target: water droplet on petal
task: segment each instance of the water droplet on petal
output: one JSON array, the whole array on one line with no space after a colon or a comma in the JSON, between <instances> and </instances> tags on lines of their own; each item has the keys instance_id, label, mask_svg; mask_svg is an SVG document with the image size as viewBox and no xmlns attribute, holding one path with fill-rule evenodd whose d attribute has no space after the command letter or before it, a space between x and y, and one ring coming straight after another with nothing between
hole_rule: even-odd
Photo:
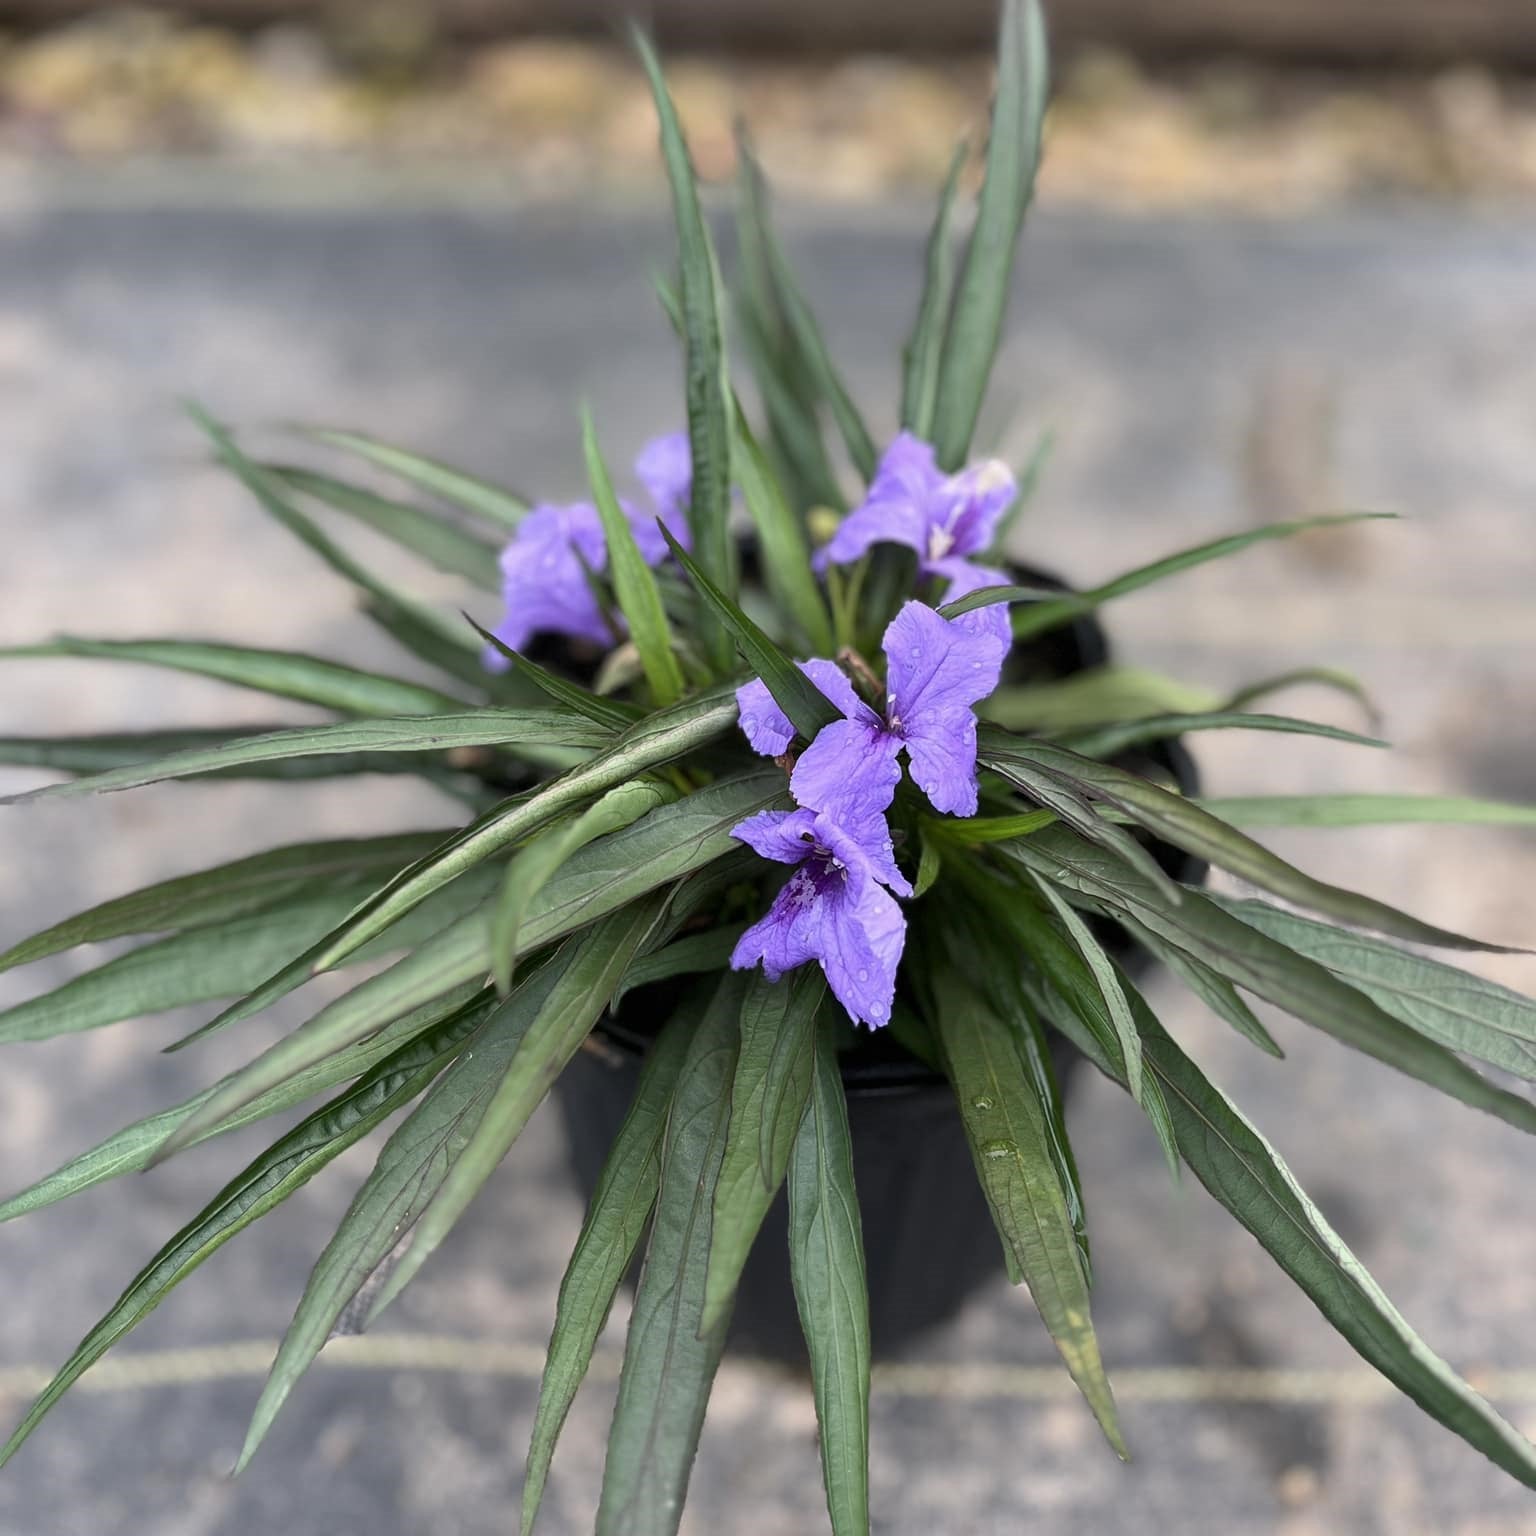
<instances>
[{"instance_id":1,"label":"water droplet on petal","mask_svg":"<svg viewBox=\"0 0 1536 1536\"><path fill-rule=\"evenodd\" d=\"M865 982L869 979L869 974L867 968L861 968L856 972L858 981Z\"/></svg>"},{"instance_id":2,"label":"water droplet on petal","mask_svg":"<svg viewBox=\"0 0 1536 1536\"><path fill-rule=\"evenodd\" d=\"M870 1017L876 1021L882 1020L886 1014L886 1009L884 1005L879 1003L875 1003L870 1006L869 1011Z\"/></svg>"}]
</instances>

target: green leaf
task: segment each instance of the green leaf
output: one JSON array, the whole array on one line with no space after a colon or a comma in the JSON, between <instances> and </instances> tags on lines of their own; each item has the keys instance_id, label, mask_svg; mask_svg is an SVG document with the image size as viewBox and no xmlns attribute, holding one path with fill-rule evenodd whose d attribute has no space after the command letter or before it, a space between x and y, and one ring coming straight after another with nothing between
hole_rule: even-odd
<instances>
[{"instance_id":1,"label":"green leaf","mask_svg":"<svg viewBox=\"0 0 1536 1536\"><path fill-rule=\"evenodd\" d=\"M1103 1000L1106 1012L1114 1028L1121 1047L1121 1058L1129 1090L1139 1106L1144 1103L1143 1076L1139 1036L1113 962L1088 927L1048 881L1036 876L1035 885L1045 898L1086 965Z\"/></svg>"},{"instance_id":2,"label":"green leaf","mask_svg":"<svg viewBox=\"0 0 1536 1536\"><path fill-rule=\"evenodd\" d=\"M372 886L367 879L295 898L274 909L252 913L177 934L134 949L39 996L0 1011L0 1043L37 1040L100 1027L186 1005L237 995L256 985L289 956L326 933Z\"/></svg>"},{"instance_id":3,"label":"green leaf","mask_svg":"<svg viewBox=\"0 0 1536 1536\"><path fill-rule=\"evenodd\" d=\"M790 509L738 403L734 405L735 441L734 463L746 505L757 532L764 577L774 602L793 619L812 653L828 656L836 648L826 604L812 572L810 549L801 522Z\"/></svg>"},{"instance_id":4,"label":"green leaf","mask_svg":"<svg viewBox=\"0 0 1536 1536\"><path fill-rule=\"evenodd\" d=\"M969 156L969 143L962 139L955 150L942 188L926 248L924 285L913 330L903 352L904 370L900 420L903 427L925 441L931 439L944 337L949 319L955 276L954 206L962 172Z\"/></svg>"},{"instance_id":5,"label":"green leaf","mask_svg":"<svg viewBox=\"0 0 1536 1536\"><path fill-rule=\"evenodd\" d=\"M1413 1332L1360 1262L1309 1199L1274 1149L1144 1010L1139 1014L1146 1060L1166 1088L1183 1158L1195 1175L1277 1261L1329 1321L1363 1357L1424 1410L1528 1486L1536 1487L1536 1449L1507 1423Z\"/></svg>"},{"instance_id":6,"label":"green leaf","mask_svg":"<svg viewBox=\"0 0 1536 1536\"><path fill-rule=\"evenodd\" d=\"M598 922L566 943L571 956L558 955L548 968L560 974L532 1018L478 1126L414 1226L391 1255L391 1268L372 1300L365 1319L370 1325L402 1291L455 1225L483 1184L493 1173L602 1013L635 952L654 928L662 908L662 898L654 894Z\"/></svg>"},{"instance_id":7,"label":"green leaf","mask_svg":"<svg viewBox=\"0 0 1536 1536\"><path fill-rule=\"evenodd\" d=\"M658 1195L650 1237L633 1307L606 1460L596 1527L597 1536L674 1536L680 1522L687 1484L710 1389L724 1347L726 1325L703 1329L705 1287L711 1244L711 1217L730 1115L730 1091L738 1049L737 1022L745 989L744 977L727 973L694 1034L673 1098L663 1145Z\"/></svg>"},{"instance_id":8,"label":"green leaf","mask_svg":"<svg viewBox=\"0 0 1536 1536\"><path fill-rule=\"evenodd\" d=\"M1003 737L993 729L982 731L978 762L1000 774L1006 781L1088 839L1112 851L1153 884L1173 903L1183 898L1180 888L1160 867L1150 852L1122 827L1102 816L1090 801L1083 786L1058 773L1051 772L1035 757L1027 756L1024 749L1038 744L1015 737Z\"/></svg>"},{"instance_id":9,"label":"green leaf","mask_svg":"<svg viewBox=\"0 0 1536 1536\"><path fill-rule=\"evenodd\" d=\"M316 970L324 970L397 920L435 890L574 807L706 745L725 733L736 720L735 697L716 693L695 698L639 722L606 751L569 771L531 795L496 806L404 871L359 909L310 962Z\"/></svg>"},{"instance_id":10,"label":"green leaf","mask_svg":"<svg viewBox=\"0 0 1536 1536\"><path fill-rule=\"evenodd\" d=\"M878 456L876 447L848 390L844 385L825 339L772 228L766 182L744 129L737 125L737 150L749 196L748 205L769 279L782 316L821 396L827 401L852 463L866 483L874 477Z\"/></svg>"},{"instance_id":11,"label":"green leaf","mask_svg":"<svg viewBox=\"0 0 1536 1536\"><path fill-rule=\"evenodd\" d=\"M652 44L638 26L631 26L631 37L650 84L658 117L662 152L671 188L678 241L688 427L692 461L689 525L699 563L720 590L733 595L736 589L735 546L730 534L730 401L718 264L699 200L696 179L683 133ZM729 670L732 652L725 632L710 614L701 615L703 649L718 674Z\"/></svg>"},{"instance_id":12,"label":"green leaf","mask_svg":"<svg viewBox=\"0 0 1536 1536\"><path fill-rule=\"evenodd\" d=\"M286 1110L316 1094L370 1069L406 1041L484 1001L485 991L476 983L457 989L398 1020L372 1036L322 1062L254 1100L226 1119L213 1121L190 1139L189 1146ZM149 1167L166 1138L219 1092L228 1078L180 1103L129 1124L0 1204L0 1222L26 1215L108 1180Z\"/></svg>"},{"instance_id":13,"label":"green leaf","mask_svg":"<svg viewBox=\"0 0 1536 1536\"><path fill-rule=\"evenodd\" d=\"M550 709L512 709L486 708L462 713L369 719L287 729L210 748L181 751L149 763L134 764L0 798L0 804L114 791L278 760L358 752L447 752L466 747L499 746L536 758L550 745L595 749L609 743L610 733L569 713Z\"/></svg>"},{"instance_id":14,"label":"green leaf","mask_svg":"<svg viewBox=\"0 0 1536 1536\"><path fill-rule=\"evenodd\" d=\"M509 663L518 673L559 704L596 723L619 731L641 717L643 711L622 701L602 698L591 691L552 672L511 648L466 613L465 620L488 645Z\"/></svg>"},{"instance_id":15,"label":"green leaf","mask_svg":"<svg viewBox=\"0 0 1536 1536\"><path fill-rule=\"evenodd\" d=\"M999 342L1020 231L1033 190L1040 149L1040 134L1048 93L1048 60L1044 21L1036 0L1003 0L998 45L998 77L987 150L985 178L941 362L932 435L941 467L957 470L966 459Z\"/></svg>"},{"instance_id":16,"label":"green leaf","mask_svg":"<svg viewBox=\"0 0 1536 1536\"><path fill-rule=\"evenodd\" d=\"M1134 569L1111 581L1080 593L1055 594L1041 600L1039 587L994 587L980 589L939 609L947 619L995 603L1027 602L1011 616L1015 641L1031 638L1062 626L1112 600L1202 564L1230 556L1261 542L1289 538L1316 528L1340 526L1361 521L1393 519L1394 514L1369 512L1333 515L1265 525L1209 541Z\"/></svg>"},{"instance_id":17,"label":"green leaf","mask_svg":"<svg viewBox=\"0 0 1536 1536\"><path fill-rule=\"evenodd\" d=\"M1382 740L1324 724L1284 716L1227 711L1210 711L1185 714L1166 714L1107 726L1082 734L1072 736L1066 746L1088 757L1112 759L1136 747L1197 731L1238 729L1314 736L1367 747L1384 748L1390 744Z\"/></svg>"},{"instance_id":18,"label":"green leaf","mask_svg":"<svg viewBox=\"0 0 1536 1536\"><path fill-rule=\"evenodd\" d=\"M527 502L505 489L444 464L440 461L380 442L362 434L334 429L306 428L304 433L314 440L357 455L401 479L504 528L516 528L527 511Z\"/></svg>"},{"instance_id":19,"label":"green leaf","mask_svg":"<svg viewBox=\"0 0 1536 1536\"><path fill-rule=\"evenodd\" d=\"M695 1010L688 1008L670 1021L649 1048L630 1109L611 1147L562 1282L539 1393L523 1485L521 1529L524 1536L532 1532L559 1435L625 1274L629 1271L647 1228L658 1190L661 1152L670 1104L696 1020Z\"/></svg>"},{"instance_id":20,"label":"green leaf","mask_svg":"<svg viewBox=\"0 0 1536 1536\"><path fill-rule=\"evenodd\" d=\"M446 521L443 517L304 467L264 463L259 467L289 491L308 495L327 506L359 521L448 573L465 577L483 590L500 593L499 551L495 545Z\"/></svg>"},{"instance_id":21,"label":"green leaf","mask_svg":"<svg viewBox=\"0 0 1536 1536\"><path fill-rule=\"evenodd\" d=\"M1051 1154L1045 1108L1012 1033L952 971L943 976L938 1028L979 1178L1009 1259L1023 1279L1071 1374L1118 1455L1128 1458L1091 1320L1088 1281L1080 1259L1071 1209Z\"/></svg>"},{"instance_id":22,"label":"green leaf","mask_svg":"<svg viewBox=\"0 0 1536 1536\"><path fill-rule=\"evenodd\" d=\"M751 974L740 1017L740 1048L730 1095L730 1115L725 1149L716 1184L702 1327L705 1333L724 1326L733 1306L737 1284L756 1236L784 1180L794 1142L809 1098L817 1014L827 994L820 967L805 965L777 984L756 973Z\"/></svg>"},{"instance_id":23,"label":"green leaf","mask_svg":"<svg viewBox=\"0 0 1536 1536\"><path fill-rule=\"evenodd\" d=\"M602 522L615 596L640 657L655 705L663 709L677 701L684 691L684 682L673 648L673 638L654 578L640 553L632 530L619 502L598 444L590 412L583 411L583 448L587 473Z\"/></svg>"},{"instance_id":24,"label":"green leaf","mask_svg":"<svg viewBox=\"0 0 1536 1536\"><path fill-rule=\"evenodd\" d=\"M497 1006L462 1043L456 1058L414 1110L392 1134L313 1269L260 1396L235 1471L242 1471L266 1434L292 1388L339 1324L353 1300L366 1301L365 1291L439 1191L482 1124L500 1084L541 1007L565 975L576 955L563 951L546 966L528 976L511 998Z\"/></svg>"},{"instance_id":25,"label":"green leaf","mask_svg":"<svg viewBox=\"0 0 1536 1536\"><path fill-rule=\"evenodd\" d=\"M271 725L55 737L0 737L0 765L44 768L74 774L87 774L154 761L174 753L209 750L267 735L286 727ZM211 773L208 778L304 780L369 773L409 774L434 780L447 790L451 780L441 767L419 757L381 753L363 754L331 754L310 758L286 759L245 764Z\"/></svg>"},{"instance_id":26,"label":"green leaf","mask_svg":"<svg viewBox=\"0 0 1536 1536\"><path fill-rule=\"evenodd\" d=\"M983 717L1011 731L1052 735L1095 726L1132 721L1164 713L1192 713L1220 708L1222 700L1214 691L1190 685L1149 669L1109 664L1089 669L1059 680L1001 687L977 708Z\"/></svg>"},{"instance_id":27,"label":"green leaf","mask_svg":"<svg viewBox=\"0 0 1536 1536\"><path fill-rule=\"evenodd\" d=\"M62 636L43 644L0 649L0 659L84 657L132 662L205 676L280 697L302 701L344 713L368 716L427 715L464 710L466 701L433 688L361 670L299 653L265 650L216 643L169 640L119 641Z\"/></svg>"},{"instance_id":28,"label":"green leaf","mask_svg":"<svg viewBox=\"0 0 1536 1536\"><path fill-rule=\"evenodd\" d=\"M624 996L630 991L677 976L713 972L728 968L730 957L743 931L743 924L738 924L688 935L633 961L611 1003L611 1010L617 1012Z\"/></svg>"},{"instance_id":29,"label":"green leaf","mask_svg":"<svg viewBox=\"0 0 1536 1536\"><path fill-rule=\"evenodd\" d=\"M221 462L245 485L265 511L314 551L328 566L366 594L365 611L407 649L453 675L481 688L494 685L467 633L423 603L400 592L377 577L321 531L316 524L293 504L281 484L242 453L229 433L196 405L189 407L193 419L209 437Z\"/></svg>"},{"instance_id":30,"label":"green leaf","mask_svg":"<svg viewBox=\"0 0 1536 1536\"><path fill-rule=\"evenodd\" d=\"M811 739L822 726L838 718L837 711L785 653L731 600L715 586L703 570L663 527L671 550L707 604L719 617L773 697L803 736Z\"/></svg>"},{"instance_id":31,"label":"green leaf","mask_svg":"<svg viewBox=\"0 0 1536 1536\"><path fill-rule=\"evenodd\" d=\"M1319 826L1325 827L1420 823L1512 825L1536 825L1536 807L1467 797L1403 794L1323 794L1234 797L1205 797L1195 802L1208 812L1233 825L1249 827Z\"/></svg>"},{"instance_id":32,"label":"green leaf","mask_svg":"<svg viewBox=\"0 0 1536 1536\"><path fill-rule=\"evenodd\" d=\"M846 1104L837 1063L833 1022L830 1018L816 1034L810 1098L798 1129L788 1168L790 1255L792 1281L810 1357L827 1502L834 1536L868 1536L868 1411L870 1380L870 1344L866 1271Z\"/></svg>"},{"instance_id":33,"label":"green leaf","mask_svg":"<svg viewBox=\"0 0 1536 1536\"><path fill-rule=\"evenodd\" d=\"M1281 1060L1286 1054L1229 981L1210 966L1184 952L1123 912L1117 920L1134 939L1179 978L1219 1017L1230 1024L1245 1038L1266 1054Z\"/></svg>"},{"instance_id":34,"label":"green leaf","mask_svg":"<svg viewBox=\"0 0 1536 1536\"><path fill-rule=\"evenodd\" d=\"M731 829L747 816L784 800L783 776L759 771L714 784L580 850L546 886L524 922L522 945L525 954L553 942L720 858L737 847ZM166 1142L163 1156L187 1144L209 1123L233 1113L256 1096L410 1010L460 984L483 977L489 970L488 913L476 912L433 937L387 971L364 982L234 1074L214 1098Z\"/></svg>"},{"instance_id":35,"label":"green leaf","mask_svg":"<svg viewBox=\"0 0 1536 1536\"><path fill-rule=\"evenodd\" d=\"M1260 901L1232 899L1213 892L1209 898L1230 914L1292 950L1313 959L1410 1028L1429 1039L1529 1081L1536 1081L1536 1002L1491 981L1356 932L1309 920Z\"/></svg>"},{"instance_id":36,"label":"green leaf","mask_svg":"<svg viewBox=\"0 0 1536 1536\"><path fill-rule=\"evenodd\" d=\"M1113 911L1126 910L1150 931L1192 954L1231 981L1358 1050L1525 1131L1536 1131L1536 1104L1494 1086L1444 1048L1416 1034L1322 966L1259 933L1192 889L1178 908L1170 908L1136 874L1104 852L1058 828L1004 848L1026 865Z\"/></svg>"},{"instance_id":37,"label":"green leaf","mask_svg":"<svg viewBox=\"0 0 1536 1536\"><path fill-rule=\"evenodd\" d=\"M230 1239L281 1203L396 1110L417 1096L455 1055L476 1021L468 1014L402 1047L342 1094L318 1110L260 1154L230 1182L146 1264L108 1312L86 1336L38 1398L0 1453L0 1467L9 1460L46 1414L83 1373L165 1299L169 1292Z\"/></svg>"},{"instance_id":38,"label":"green leaf","mask_svg":"<svg viewBox=\"0 0 1536 1536\"><path fill-rule=\"evenodd\" d=\"M1415 942L1457 949L1509 951L1421 922L1381 902L1313 879L1184 797L1161 788L1144 778L1042 742L1013 738L1010 745L999 741L995 733L986 733L983 759L1005 773L1028 763L1062 783L1113 806L1160 839L1197 856L1295 904L1347 922Z\"/></svg>"},{"instance_id":39,"label":"green leaf","mask_svg":"<svg viewBox=\"0 0 1536 1536\"><path fill-rule=\"evenodd\" d=\"M159 883L100 904L56 924L0 953L0 971L26 964L80 945L133 935L203 927L274 907L295 897L357 879L378 878L397 869L442 839L442 832L423 832L368 839L354 839L289 845Z\"/></svg>"},{"instance_id":40,"label":"green leaf","mask_svg":"<svg viewBox=\"0 0 1536 1536\"><path fill-rule=\"evenodd\" d=\"M617 785L586 811L535 839L509 861L500 896L491 920L492 971L498 990L504 996L510 989L522 922L531 901L569 857L592 840L626 826L652 810L677 798L677 791L644 779Z\"/></svg>"}]
</instances>

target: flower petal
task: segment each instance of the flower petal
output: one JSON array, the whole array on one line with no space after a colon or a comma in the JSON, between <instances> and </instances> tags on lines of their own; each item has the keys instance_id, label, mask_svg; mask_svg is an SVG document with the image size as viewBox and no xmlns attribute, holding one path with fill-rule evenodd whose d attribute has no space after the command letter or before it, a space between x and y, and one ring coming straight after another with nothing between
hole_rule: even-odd
<instances>
[{"instance_id":1,"label":"flower petal","mask_svg":"<svg viewBox=\"0 0 1536 1536\"><path fill-rule=\"evenodd\" d=\"M968 706L953 706L925 713L907 733L906 742L912 779L939 812L964 816L975 815L978 805L977 758L977 724L975 714Z\"/></svg>"},{"instance_id":2,"label":"flower petal","mask_svg":"<svg viewBox=\"0 0 1536 1536\"><path fill-rule=\"evenodd\" d=\"M828 563L845 564L859 558L876 542L900 543L923 554L927 551L929 527L935 511L934 498L944 486L944 477L938 471L932 446L904 431L887 448L863 503L849 513L827 545L815 556L814 567L822 571Z\"/></svg>"},{"instance_id":3,"label":"flower petal","mask_svg":"<svg viewBox=\"0 0 1536 1536\"><path fill-rule=\"evenodd\" d=\"M654 522L657 516L684 548L691 548L687 511L691 494L692 464L690 442L686 432L677 432L650 439L641 450L634 464L635 472L653 504L654 511L642 520L655 535ZM656 534L654 542L661 548L657 560L667 553L664 541ZM637 529L637 539L650 562L649 552Z\"/></svg>"},{"instance_id":4,"label":"flower petal","mask_svg":"<svg viewBox=\"0 0 1536 1536\"><path fill-rule=\"evenodd\" d=\"M830 988L854 1021L880 1027L889 1022L894 999L896 971L904 945L906 922L896 901L875 882L849 882L843 894L824 899L824 920L819 927L820 960Z\"/></svg>"},{"instance_id":5,"label":"flower petal","mask_svg":"<svg viewBox=\"0 0 1536 1536\"><path fill-rule=\"evenodd\" d=\"M969 707L995 690L1008 644L996 631L942 618L934 609L912 600L903 606L886 630L882 643L887 659L887 720L891 727L907 734L918 728L924 715L956 707Z\"/></svg>"},{"instance_id":6,"label":"flower petal","mask_svg":"<svg viewBox=\"0 0 1536 1536\"><path fill-rule=\"evenodd\" d=\"M535 633L552 632L605 644L613 639L582 567L582 558L596 571L606 566L606 549L596 508L584 503L567 506L543 505L530 512L501 556L505 616L494 632L511 650L522 650Z\"/></svg>"},{"instance_id":7,"label":"flower petal","mask_svg":"<svg viewBox=\"0 0 1536 1536\"><path fill-rule=\"evenodd\" d=\"M829 853L858 878L872 877L902 896L912 896L912 888L895 864L891 834L883 810L865 811L849 807L832 814L819 814L816 819L817 836Z\"/></svg>"},{"instance_id":8,"label":"flower petal","mask_svg":"<svg viewBox=\"0 0 1536 1536\"><path fill-rule=\"evenodd\" d=\"M813 896L808 893L813 882L810 873L802 870L796 873L777 895L765 917L744 932L732 952L731 967L737 971L761 963L769 980L776 980L786 972L820 955L822 916Z\"/></svg>"},{"instance_id":9,"label":"flower petal","mask_svg":"<svg viewBox=\"0 0 1536 1536\"><path fill-rule=\"evenodd\" d=\"M754 679L737 689L739 724L753 750L764 756L778 757L785 753L798 732L760 679ZM850 681L834 661L812 659L797 664L823 695L848 717L879 723L875 712L859 698Z\"/></svg>"},{"instance_id":10,"label":"flower petal","mask_svg":"<svg viewBox=\"0 0 1536 1536\"><path fill-rule=\"evenodd\" d=\"M897 760L902 741L884 729L878 721L844 720L825 725L797 762L790 781L791 792L800 805L835 814L841 820L847 814L862 817L883 812L892 802L901 771Z\"/></svg>"},{"instance_id":11,"label":"flower petal","mask_svg":"<svg viewBox=\"0 0 1536 1536\"><path fill-rule=\"evenodd\" d=\"M952 553L963 556L980 553L989 547L1002 515L1017 496L1017 482L1010 468L1001 460L989 459L971 466L949 478L943 489L948 504L945 525L950 536Z\"/></svg>"},{"instance_id":12,"label":"flower petal","mask_svg":"<svg viewBox=\"0 0 1536 1536\"><path fill-rule=\"evenodd\" d=\"M780 863L799 864L808 857L816 843L816 817L814 812L802 809L791 812L763 810L732 828L731 836L745 843L762 857Z\"/></svg>"}]
</instances>

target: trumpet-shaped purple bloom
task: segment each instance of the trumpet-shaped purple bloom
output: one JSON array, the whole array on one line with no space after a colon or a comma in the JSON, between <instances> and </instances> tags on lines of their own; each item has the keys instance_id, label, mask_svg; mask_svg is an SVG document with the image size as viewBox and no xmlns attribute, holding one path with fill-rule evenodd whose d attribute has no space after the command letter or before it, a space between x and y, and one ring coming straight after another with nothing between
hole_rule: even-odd
<instances>
[{"instance_id":1,"label":"trumpet-shaped purple bloom","mask_svg":"<svg viewBox=\"0 0 1536 1536\"><path fill-rule=\"evenodd\" d=\"M566 505L542 504L529 511L500 557L505 613L494 633L510 650L521 651L537 633L555 633L605 646L616 639L592 590L587 571L602 572L607 564L607 548L599 514L589 502ZM634 466L653 506L643 510L626 501L620 501L645 562L654 566L667 556L667 547L657 524L658 517L686 548L689 543L686 513L691 483L691 464L685 432L653 439L642 450ZM486 664L496 670L505 669L506 659L493 650L486 654Z\"/></svg>"},{"instance_id":2,"label":"trumpet-shaped purple bloom","mask_svg":"<svg viewBox=\"0 0 1536 1536\"><path fill-rule=\"evenodd\" d=\"M893 542L910 548L918 554L920 575L946 580L943 601L953 601L983 587L1008 583L1007 573L972 560L990 546L1000 518L1017 494L1016 480L1007 466L997 459L984 461L951 476L938 469L933 446L904 431L887 448L864 502L843 520L833 538L816 556L816 569L857 560L878 542ZM996 628L999 613L983 608L980 624Z\"/></svg>"},{"instance_id":3,"label":"trumpet-shaped purple bloom","mask_svg":"<svg viewBox=\"0 0 1536 1536\"><path fill-rule=\"evenodd\" d=\"M802 670L845 717L824 727L797 761L789 784L799 804L834 813L849 808L862 815L888 807L900 777L899 755L905 749L913 779L939 811L972 816L977 808L975 704L995 690L1008 642L991 627L968 622L972 615L949 621L921 602L906 603L885 631L883 646L887 660L887 689L883 712L862 700L841 670L829 660L802 663ZM794 728L758 679L738 689L739 722L753 749L765 755L782 755L794 737Z\"/></svg>"},{"instance_id":4,"label":"trumpet-shaped purple bloom","mask_svg":"<svg viewBox=\"0 0 1536 1536\"><path fill-rule=\"evenodd\" d=\"M761 963L770 981L810 960L819 961L832 991L854 1021L878 1027L890 1022L896 971L904 943L906 919L885 886L907 896L912 890L895 865L884 815L841 816L805 809L790 812L763 811L734 827L733 835L767 859L797 867L763 918L740 937L731 959L732 968L744 969Z\"/></svg>"}]
</instances>

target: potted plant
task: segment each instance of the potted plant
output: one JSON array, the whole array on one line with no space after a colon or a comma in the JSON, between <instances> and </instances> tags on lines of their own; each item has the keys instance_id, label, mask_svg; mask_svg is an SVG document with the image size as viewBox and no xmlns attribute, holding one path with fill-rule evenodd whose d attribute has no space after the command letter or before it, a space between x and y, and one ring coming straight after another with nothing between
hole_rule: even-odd
<instances>
[{"instance_id":1,"label":"potted plant","mask_svg":"<svg viewBox=\"0 0 1536 1536\"><path fill-rule=\"evenodd\" d=\"M1248 1121L1164 1030L1135 984L1152 956L1261 1050L1276 1051L1247 993L1526 1131L1536 1108L1467 1061L1533 1077L1536 1006L1421 953L1489 947L1303 874L1241 828L1500 815L1519 809L1373 795L1202 801L1179 738L1211 728L1350 734L1250 708L1260 689L1215 708L1170 708L1160 688L1109 667L1092 615L1116 596L1314 523L1253 528L1073 593L997 553L1027 486L971 449L1034 174L1045 93L1044 33L1032 0L1005 0L985 178L962 259L954 235L962 156L942 193L903 371L899 435L878 448L772 235L762 181L744 152L735 331L753 364L767 425L755 431L732 388L720 274L679 123L649 45L636 37L656 98L680 244L677 280L661 293L681 337L687 432L651 443L621 499L588 418L582 431L591 502L537 507L448 466L352 433L314 434L437 499L435 512L312 469L252 461L223 426L198 412L216 454L268 511L361 588L369 616L442 679L428 686L307 656L185 641L58 641L36 650L178 667L329 708L334 721L271 732L25 744L26 760L75 776L13 799L92 793L199 775L417 772L464 806L451 831L282 847L109 901L10 948L6 968L102 939L159 934L98 1022L239 994L192 1039L249 1017L319 973L391 957L291 1033L193 1098L125 1129L0 1205L8 1219L299 1104L319 1105L236 1175L142 1270L33 1406L0 1456L10 1457L69 1385L200 1263L390 1115L402 1115L311 1276L257 1407L241 1466L339 1320L373 1320L426 1262L556 1084L588 1109L572 1128L591 1201L559 1298L524 1484L523 1526L532 1527L559 1431L620 1284L639 1267L598 1518L600 1532L673 1532L732 1311L782 1346L785 1314L804 1331L833 1530L866 1532L871 1297L879 1346L944 1312L971 1282L977 1235L1030 1295L1112 1446L1124 1449L1093 1327L1085 1211L1062 1113L1062 1077L1081 1060L1123 1085L1151 1121L1171 1166L1188 1168L1245 1225L1360 1354L1430 1413L1523 1482L1536 1485L1536 1451L1415 1335ZM494 627L444 616L374 575L315 521L316 505L356 518L504 598ZM906 1268L888 1215L921 1194L946 1260ZM0 1014L0 1039L39 1038L74 1026L55 992ZM1202 890L1206 863L1234 872L1260 894L1237 901ZM276 934L289 935L257 987L233 984ZM820 428L833 421L851 472L840 473Z\"/></svg>"}]
</instances>

